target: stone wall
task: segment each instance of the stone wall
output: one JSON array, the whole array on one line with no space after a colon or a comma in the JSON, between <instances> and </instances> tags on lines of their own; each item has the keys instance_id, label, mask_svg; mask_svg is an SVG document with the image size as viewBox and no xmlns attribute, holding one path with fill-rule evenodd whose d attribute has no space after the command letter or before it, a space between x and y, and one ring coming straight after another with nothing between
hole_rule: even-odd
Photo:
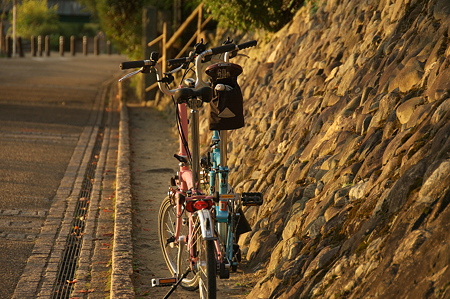
<instances>
[{"instance_id":1,"label":"stone wall","mask_svg":"<svg viewBox=\"0 0 450 299\"><path fill-rule=\"evenodd\" d=\"M239 60L245 70L240 80L245 99L246 127L231 134L230 149L231 181L238 191L262 191L266 202L263 206L247 208L246 213L253 226L253 231L243 236L240 242L251 268L263 277L247 298L411 298L448 298L450 294L450 207L450 138L450 51L449 45L450 23L450 2L443 0L320 0L317 10L309 4L300 10L292 22L259 48L248 52L252 59Z\"/></svg>"}]
</instances>

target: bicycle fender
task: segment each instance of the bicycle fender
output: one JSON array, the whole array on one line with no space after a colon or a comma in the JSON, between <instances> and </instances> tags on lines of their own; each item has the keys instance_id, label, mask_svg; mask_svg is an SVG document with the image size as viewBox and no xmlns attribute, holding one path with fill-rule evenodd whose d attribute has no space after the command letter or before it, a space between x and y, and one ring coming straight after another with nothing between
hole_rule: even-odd
<instances>
[{"instance_id":1,"label":"bicycle fender","mask_svg":"<svg viewBox=\"0 0 450 299\"><path fill-rule=\"evenodd\" d=\"M209 210L204 209L202 210L197 211L198 216L200 219L200 224L201 228L202 236L204 240L210 240L215 239L214 234L214 223L212 219L211 214Z\"/></svg>"}]
</instances>

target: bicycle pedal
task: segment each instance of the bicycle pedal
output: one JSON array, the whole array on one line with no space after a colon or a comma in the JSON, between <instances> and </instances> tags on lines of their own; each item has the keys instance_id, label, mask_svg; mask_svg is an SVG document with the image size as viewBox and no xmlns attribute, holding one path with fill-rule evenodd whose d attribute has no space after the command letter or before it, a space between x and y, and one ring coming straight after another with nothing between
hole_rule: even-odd
<instances>
[{"instance_id":1,"label":"bicycle pedal","mask_svg":"<svg viewBox=\"0 0 450 299\"><path fill-rule=\"evenodd\" d=\"M176 284L177 282L177 278L175 277L172 277L168 278L158 278L152 279L152 287L163 287L172 286Z\"/></svg>"},{"instance_id":2,"label":"bicycle pedal","mask_svg":"<svg viewBox=\"0 0 450 299\"><path fill-rule=\"evenodd\" d=\"M223 262L219 264L218 274L220 279L229 279L230 277L230 266L232 266L228 263Z\"/></svg>"},{"instance_id":3,"label":"bicycle pedal","mask_svg":"<svg viewBox=\"0 0 450 299\"><path fill-rule=\"evenodd\" d=\"M259 206L263 204L263 194L259 192L245 192L243 193L242 194L242 198L241 198L243 207L244 206Z\"/></svg>"}]
</instances>

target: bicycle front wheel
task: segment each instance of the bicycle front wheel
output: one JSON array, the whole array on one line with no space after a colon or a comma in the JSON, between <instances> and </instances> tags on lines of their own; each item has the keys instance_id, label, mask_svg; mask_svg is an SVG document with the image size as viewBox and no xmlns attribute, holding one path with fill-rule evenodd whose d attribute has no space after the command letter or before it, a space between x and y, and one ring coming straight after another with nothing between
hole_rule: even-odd
<instances>
[{"instance_id":1,"label":"bicycle front wheel","mask_svg":"<svg viewBox=\"0 0 450 299\"><path fill-rule=\"evenodd\" d=\"M187 222L181 215L177 215L177 206L171 201L170 197L166 197L161 204L158 217L158 229L160 246L166 263L172 275L177 275L178 279L190 266L190 256L188 248L183 241L175 240L175 237L177 224L180 225L180 236L188 236L188 227ZM198 289L199 279L199 275L191 271L187 277L181 282L181 286L186 289L192 291Z\"/></svg>"}]
</instances>

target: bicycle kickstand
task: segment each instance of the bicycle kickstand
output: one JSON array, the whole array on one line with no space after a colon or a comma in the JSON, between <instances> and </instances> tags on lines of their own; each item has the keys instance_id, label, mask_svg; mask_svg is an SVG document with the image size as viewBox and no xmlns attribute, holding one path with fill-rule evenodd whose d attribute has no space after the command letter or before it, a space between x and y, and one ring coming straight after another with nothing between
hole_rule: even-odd
<instances>
[{"instance_id":1,"label":"bicycle kickstand","mask_svg":"<svg viewBox=\"0 0 450 299\"><path fill-rule=\"evenodd\" d=\"M183 279L187 277L191 270L188 267L186 271L177 282L176 284L172 285L171 289L169 291L165 296L163 299L167 299L176 289L180 283L181 283Z\"/></svg>"}]
</instances>

